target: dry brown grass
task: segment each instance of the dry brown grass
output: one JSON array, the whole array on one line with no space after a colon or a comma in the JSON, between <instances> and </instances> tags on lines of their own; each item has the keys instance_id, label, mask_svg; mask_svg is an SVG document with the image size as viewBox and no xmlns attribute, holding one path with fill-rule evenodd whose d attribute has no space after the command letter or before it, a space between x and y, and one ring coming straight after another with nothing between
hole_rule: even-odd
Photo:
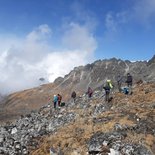
<instances>
[{"instance_id":1,"label":"dry brown grass","mask_svg":"<svg viewBox=\"0 0 155 155\"><path fill-rule=\"evenodd\" d=\"M59 131L55 134L45 138L43 143L41 144L39 149L33 152L32 155L49 155L49 151L50 147L58 148L59 145L65 153L65 155L76 155L78 151L80 155L86 155L88 150L87 149L87 142L92 135L97 132L109 132L113 130L116 123L118 123L123 126L125 125L130 126L134 126L135 122L129 119L129 115L134 116L145 119L151 116L152 118L155 114L155 109L151 109L150 106L151 103L155 102L155 91L151 91L155 88L154 84L145 84L134 89L134 94L127 96L123 94L115 93L114 98L112 102L112 108L108 111L104 112L97 116L97 119L104 118L111 118L108 122L93 123L93 118L91 117L92 109L88 109L87 113L88 113L87 117L84 117L85 111L82 109L74 109L73 111L80 115L79 116L74 123L72 123L58 130ZM155 143L155 136L148 134L138 134L131 131L127 131L127 136L124 140L124 142L131 142L137 144L143 144L152 151ZM92 103L92 107L99 103L103 103L101 99L95 99ZM77 129L81 131L80 133L77 133ZM146 92L147 88L151 92Z\"/></svg>"}]
</instances>

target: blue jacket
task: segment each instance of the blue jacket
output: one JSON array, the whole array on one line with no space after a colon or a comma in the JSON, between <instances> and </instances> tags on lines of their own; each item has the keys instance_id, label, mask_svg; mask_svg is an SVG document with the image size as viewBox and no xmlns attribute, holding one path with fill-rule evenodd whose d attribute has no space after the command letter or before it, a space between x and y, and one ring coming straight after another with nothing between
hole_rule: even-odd
<instances>
[{"instance_id":1,"label":"blue jacket","mask_svg":"<svg viewBox=\"0 0 155 155\"><path fill-rule=\"evenodd\" d=\"M53 101L53 102L57 102L58 101L58 97L56 96L54 96Z\"/></svg>"}]
</instances>

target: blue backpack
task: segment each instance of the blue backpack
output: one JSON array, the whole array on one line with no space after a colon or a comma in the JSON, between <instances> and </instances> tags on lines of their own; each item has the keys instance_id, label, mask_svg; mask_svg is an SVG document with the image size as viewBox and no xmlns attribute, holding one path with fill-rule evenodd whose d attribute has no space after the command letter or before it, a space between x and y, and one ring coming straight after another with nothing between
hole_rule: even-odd
<instances>
[{"instance_id":1,"label":"blue backpack","mask_svg":"<svg viewBox=\"0 0 155 155\"><path fill-rule=\"evenodd\" d=\"M123 88L123 93L126 94L130 93L129 92L129 89L126 87Z\"/></svg>"}]
</instances>

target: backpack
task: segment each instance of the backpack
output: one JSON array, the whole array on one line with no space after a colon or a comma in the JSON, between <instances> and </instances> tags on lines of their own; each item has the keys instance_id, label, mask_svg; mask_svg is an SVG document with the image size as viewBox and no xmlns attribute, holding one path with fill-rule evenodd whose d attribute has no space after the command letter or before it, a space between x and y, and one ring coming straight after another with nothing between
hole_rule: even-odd
<instances>
[{"instance_id":1,"label":"backpack","mask_svg":"<svg viewBox=\"0 0 155 155\"><path fill-rule=\"evenodd\" d=\"M129 89L126 87L123 88L123 93L126 94L130 93L129 92Z\"/></svg>"},{"instance_id":2,"label":"backpack","mask_svg":"<svg viewBox=\"0 0 155 155\"><path fill-rule=\"evenodd\" d=\"M106 92L110 92L110 88L111 89L109 85L108 84L103 87L105 91Z\"/></svg>"},{"instance_id":3,"label":"backpack","mask_svg":"<svg viewBox=\"0 0 155 155\"><path fill-rule=\"evenodd\" d=\"M65 106L65 102L61 102L60 106L62 107Z\"/></svg>"}]
</instances>

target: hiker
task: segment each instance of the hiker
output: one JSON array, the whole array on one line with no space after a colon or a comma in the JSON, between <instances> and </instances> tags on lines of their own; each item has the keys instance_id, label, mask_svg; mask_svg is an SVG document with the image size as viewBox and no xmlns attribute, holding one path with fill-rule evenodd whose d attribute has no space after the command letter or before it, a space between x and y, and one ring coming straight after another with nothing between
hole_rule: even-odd
<instances>
[{"instance_id":1,"label":"hiker","mask_svg":"<svg viewBox=\"0 0 155 155\"><path fill-rule=\"evenodd\" d=\"M61 105L62 96L59 94L57 94L58 100L58 106L62 106Z\"/></svg>"},{"instance_id":2,"label":"hiker","mask_svg":"<svg viewBox=\"0 0 155 155\"><path fill-rule=\"evenodd\" d=\"M122 83L122 76L120 75L117 76L117 81L118 91L121 92L123 90L121 89Z\"/></svg>"},{"instance_id":3,"label":"hiker","mask_svg":"<svg viewBox=\"0 0 155 155\"><path fill-rule=\"evenodd\" d=\"M107 79L106 84L103 88L105 91L105 101L108 101L109 103L110 99L110 91L113 87L112 82L111 84L111 80L108 80Z\"/></svg>"},{"instance_id":4,"label":"hiker","mask_svg":"<svg viewBox=\"0 0 155 155\"><path fill-rule=\"evenodd\" d=\"M75 102L76 96L76 92L74 90L71 95L71 98L73 98L73 102Z\"/></svg>"},{"instance_id":5,"label":"hiker","mask_svg":"<svg viewBox=\"0 0 155 155\"><path fill-rule=\"evenodd\" d=\"M107 83L103 88L105 91L105 101L108 101L109 102L110 89L110 87Z\"/></svg>"},{"instance_id":6,"label":"hiker","mask_svg":"<svg viewBox=\"0 0 155 155\"><path fill-rule=\"evenodd\" d=\"M113 89L113 85L111 80L107 80L106 82L110 87L110 89Z\"/></svg>"},{"instance_id":7,"label":"hiker","mask_svg":"<svg viewBox=\"0 0 155 155\"><path fill-rule=\"evenodd\" d=\"M54 107L56 110L56 106L58 101L58 96L56 95L55 94L53 99Z\"/></svg>"},{"instance_id":8,"label":"hiker","mask_svg":"<svg viewBox=\"0 0 155 155\"><path fill-rule=\"evenodd\" d=\"M133 82L132 75L129 73L127 73L127 78L126 82L129 89L129 93L131 96L132 92L132 80Z\"/></svg>"},{"instance_id":9,"label":"hiker","mask_svg":"<svg viewBox=\"0 0 155 155\"><path fill-rule=\"evenodd\" d=\"M91 98L93 93L93 91L89 86L88 89L87 93L89 98Z\"/></svg>"}]
</instances>

